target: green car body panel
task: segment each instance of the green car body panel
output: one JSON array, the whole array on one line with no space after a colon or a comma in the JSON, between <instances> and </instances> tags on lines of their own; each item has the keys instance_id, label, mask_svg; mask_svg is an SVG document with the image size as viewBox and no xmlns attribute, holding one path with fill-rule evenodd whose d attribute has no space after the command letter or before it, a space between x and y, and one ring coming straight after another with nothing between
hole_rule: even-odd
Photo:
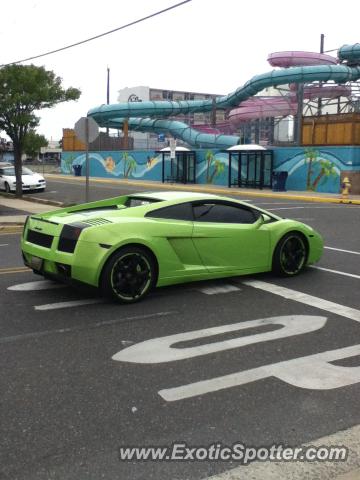
<instances>
[{"instance_id":1,"label":"green car body panel","mask_svg":"<svg viewBox=\"0 0 360 480\"><path fill-rule=\"evenodd\" d=\"M305 240L308 252L306 264L316 263L322 255L323 239L313 228L297 221L282 218L252 205L228 197L190 192L175 192L171 191L133 194L74 206L28 217L24 230L21 245L25 264L29 265L36 271L46 276L67 276L76 281L99 287L103 268L110 257L122 247L130 245L140 246L152 254L157 266L157 286L162 286L199 280L271 271L274 252L280 240L289 232L298 232ZM250 224L195 221L156 217L156 211L179 204L192 204L196 202L224 202L250 209L259 217ZM60 247L62 233L68 225L81 225L81 231L73 246L73 252ZM40 272L34 265L34 260L42 259ZM144 203L137 206L124 206L129 201Z\"/></svg>"}]
</instances>

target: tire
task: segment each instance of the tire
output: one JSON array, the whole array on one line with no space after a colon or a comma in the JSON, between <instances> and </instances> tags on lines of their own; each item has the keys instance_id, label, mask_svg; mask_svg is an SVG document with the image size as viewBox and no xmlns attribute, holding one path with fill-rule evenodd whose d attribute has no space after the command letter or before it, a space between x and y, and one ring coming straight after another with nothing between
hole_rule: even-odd
<instances>
[{"instance_id":1,"label":"tire","mask_svg":"<svg viewBox=\"0 0 360 480\"><path fill-rule=\"evenodd\" d=\"M5 181L4 188L6 193L11 193L10 187L8 183L6 182Z\"/></svg>"},{"instance_id":2,"label":"tire","mask_svg":"<svg viewBox=\"0 0 360 480\"><path fill-rule=\"evenodd\" d=\"M134 246L120 248L108 261L103 268L100 285L103 295L114 299L120 303L134 303L143 299L150 291L156 283L156 269L155 262L151 255L144 248Z\"/></svg>"},{"instance_id":3,"label":"tire","mask_svg":"<svg viewBox=\"0 0 360 480\"><path fill-rule=\"evenodd\" d=\"M288 277L297 275L302 271L306 264L308 252L306 241L302 235L296 232L290 232L281 239L275 249L273 257L273 272L279 275Z\"/></svg>"}]
</instances>

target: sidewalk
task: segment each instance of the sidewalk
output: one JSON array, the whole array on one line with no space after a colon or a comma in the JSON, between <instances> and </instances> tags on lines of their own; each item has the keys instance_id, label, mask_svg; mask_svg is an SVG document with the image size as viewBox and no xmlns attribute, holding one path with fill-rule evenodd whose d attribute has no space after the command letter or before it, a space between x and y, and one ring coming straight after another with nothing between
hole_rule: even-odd
<instances>
[{"instance_id":1,"label":"sidewalk","mask_svg":"<svg viewBox=\"0 0 360 480\"><path fill-rule=\"evenodd\" d=\"M274 192L269 189L260 190L256 189L234 187L230 188L224 186L205 184L183 184L163 183L156 181L130 180L117 179L94 177L90 177L90 184L105 184L133 186L136 193L136 187L147 187L152 190L170 190L175 187L179 190L203 192L225 195L234 195L247 198L252 197L275 198L296 200L314 202L339 203L348 203L360 205L360 195L349 195L348 199L342 199L340 194L321 193L317 192L301 191ZM60 174L47 174L45 178L73 182L85 183L85 177L78 177Z\"/></svg>"},{"instance_id":2,"label":"sidewalk","mask_svg":"<svg viewBox=\"0 0 360 480\"><path fill-rule=\"evenodd\" d=\"M246 466L238 466L223 473L203 479L204 480L296 480L360 480L360 426L357 425L346 430L340 431L307 443L303 446L316 447L345 446L348 450L348 457L346 461L316 461L306 462L302 461L292 462L272 462L274 463L255 461Z\"/></svg>"},{"instance_id":3,"label":"sidewalk","mask_svg":"<svg viewBox=\"0 0 360 480\"><path fill-rule=\"evenodd\" d=\"M23 225L26 219L27 215L41 213L59 208L48 204L44 204L31 201L5 197L0 195L0 230L8 226L12 226Z\"/></svg>"}]
</instances>

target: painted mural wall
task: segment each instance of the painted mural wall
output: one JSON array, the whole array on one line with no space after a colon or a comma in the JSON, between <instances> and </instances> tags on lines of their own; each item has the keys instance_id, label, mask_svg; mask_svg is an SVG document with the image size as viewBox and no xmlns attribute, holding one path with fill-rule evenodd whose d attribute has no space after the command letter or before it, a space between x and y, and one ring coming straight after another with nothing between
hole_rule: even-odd
<instances>
[{"instance_id":1,"label":"painted mural wall","mask_svg":"<svg viewBox=\"0 0 360 480\"><path fill-rule=\"evenodd\" d=\"M360 147L310 147L306 148L298 147L274 147L274 171L288 171L286 189L291 190L306 191L304 190L332 193L338 193L340 189L340 177L341 171L360 171ZM162 175L162 154L151 151L113 151L111 152L90 152L90 175L96 177L141 180L161 181ZM228 185L228 155L225 151L209 150L196 150L196 183L203 184ZM74 175L74 166L81 165L83 176L85 168L85 153L79 152L62 152L61 169L64 174ZM169 154L165 161L165 178L171 177L171 163ZM237 176L237 165L232 165L232 177ZM246 172L244 171L240 174L245 178Z\"/></svg>"}]
</instances>

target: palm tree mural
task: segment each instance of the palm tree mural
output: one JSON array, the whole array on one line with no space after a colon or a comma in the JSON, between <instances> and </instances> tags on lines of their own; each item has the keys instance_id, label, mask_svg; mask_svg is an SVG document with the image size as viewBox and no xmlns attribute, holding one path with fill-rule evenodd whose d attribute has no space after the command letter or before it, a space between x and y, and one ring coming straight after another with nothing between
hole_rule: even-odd
<instances>
[{"instance_id":1,"label":"palm tree mural","mask_svg":"<svg viewBox=\"0 0 360 480\"><path fill-rule=\"evenodd\" d=\"M313 173L313 164L317 162L316 161L318 155L318 151L313 149L305 149L304 152L305 156L305 160L307 164L308 167L307 170L306 190L311 190L311 177Z\"/></svg>"},{"instance_id":2,"label":"palm tree mural","mask_svg":"<svg viewBox=\"0 0 360 480\"><path fill-rule=\"evenodd\" d=\"M136 171L137 163L135 159L127 152L124 152L121 160L123 163L123 177L126 179L130 177L132 173Z\"/></svg>"},{"instance_id":3,"label":"palm tree mural","mask_svg":"<svg viewBox=\"0 0 360 480\"><path fill-rule=\"evenodd\" d=\"M72 173L72 168L73 160L76 158L74 154L68 154L65 159L62 160L62 168L64 173Z\"/></svg>"},{"instance_id":4,"label":"palm tree mural","mask_svg":"<svg viewBox=\"0 0 360 480\"><path fill-rule=\"evenodd\" d=\"M323 179L324 180L320 183L323 185L330 176L335 177L338 175L334 166L334 163L327 160L320 160L320 171L319 173L313 182L311 188L311 190L316 191L321 179Z\"/></svg>"},{"instance_id":5,"label":"palm tree mural","mask_svg":"<svg viewBox=\"0 0 360 480\"><path fill-rule=\"evenodd\" d=\"M304 151L305 155L305 160L307 164L306 189L309 191L316 191L319 185L323 185L329 177L336 177L337 173L335 168L334 163L327 160L318 159L319 152L314 149L307 149ZM319 172L313 180L313 174L320 168Z\"/></svg>"},{"instance_id":6,"label":"palm tree mural","mask_svg":"<svg viewBox=\"0 0 360 480\"><path fill-rule=\"evenodd\" d=\"M214 158L214 153L210 150L209 149L206 153L205 157L206 161L206 183L211 183L210 180L210 169L215 157Z\"/></svg>"},{"instance_id":7,"label":"palm tree mural","mask_svg":"<svg viewBox=\"0 0 360 480\"><path fill-rule=\"evenodd\" d=\"M207 183L213 183L213 182L217 176L221 175L225 170L225 163L217 159L216 159L214 163L214 168L209 178Z\"/></svg>"}]
</instances>

